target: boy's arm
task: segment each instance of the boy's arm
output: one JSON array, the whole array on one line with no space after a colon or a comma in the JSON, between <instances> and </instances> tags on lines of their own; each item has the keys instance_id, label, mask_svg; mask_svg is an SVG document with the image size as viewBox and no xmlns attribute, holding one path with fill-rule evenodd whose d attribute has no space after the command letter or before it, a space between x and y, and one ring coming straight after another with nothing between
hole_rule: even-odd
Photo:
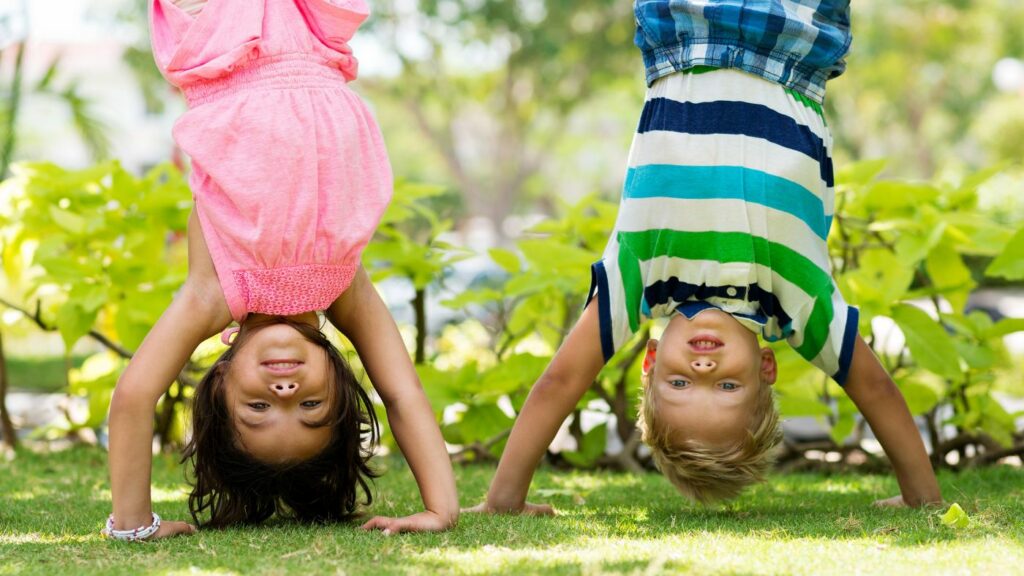
<instances>
[{"instance_id":1,"label":"boy's arm","mask_svg":"<svg viewBox=\"0 0 1024 576\"><path fill-rule=\"evenodd\" d=\"M353 344L373 385L385 405L390 426L418 484L426 511L403 518L374 517L364 525L364 529L380 529L389 534L406 531L443 530L456 525L459 513L458 500L451 463L437 422L393 318L362 267L360 267L350 287L328 310L328 318Z\"/></svg>"},{"instance_id":2,"label":"boy's arm","mask_svg":"<svg viewBox=\"0 0 1024 576\"><path fill-rule=\"evenodd\" d=\"M876 502L883 505L902 504L914 507L941 502L941 496L937 481L918 429L914 422L903 396L893 381L863 339L858 335L847 381L844 389L866 419L893 465L902 494L902 503L897 498Z\"/></svg>"},{"instance_id":3,"label":"boy's arm","mask_svg":"<svg viewBox=\"0 0 1024 576\"><path fill-rule=\"evenodd\" d=\"M151 525L152 513L150 488L154 410L157 402L176 378L198 344L228 324L230 317L194 212L189 221L189 278L136 352L119 380L112 397L109 418L109 453L114 529L123 530ZM194 528L183 522L163 522L155 538L193 532Z\"/></svg>"},{"instance_id":4,"label":"boy's arm","mask_svg":"<svg viewBox=\"0 0 1024 576\"><path fill-rule=\"evenodd\" d=\"M605 363L601 349L597 302L591 302L545 371L531 390L514 426L501 458L485 502L470 510L476 512L549 514L553 512L550 506L528 504L526 499L532 477L537 466L561 425L587 391Z\"/></svg>"}]
</instances>

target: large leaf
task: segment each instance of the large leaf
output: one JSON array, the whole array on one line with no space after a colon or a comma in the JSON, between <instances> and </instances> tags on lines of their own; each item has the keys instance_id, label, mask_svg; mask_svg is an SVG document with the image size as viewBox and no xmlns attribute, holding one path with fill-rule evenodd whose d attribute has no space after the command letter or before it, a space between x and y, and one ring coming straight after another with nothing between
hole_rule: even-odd
<instances>
[{"instance_id":1,"label":"large leaf","mask_svg":"<svg viewBox=\"0 0 1024 576\"><path fill-rule=\"evenodd\" d=\"M605 452L607 437L607 423L602 423L583 434L581 444L576 451L568 452L562 452L562 456L572 464L578 467L589 467L594 465L597 461Z\"/></svg>"},{"instance_id":2,"label":"large leaf","mask_svg":"<svg viewBox=\"0 0 1024 576\"><path fill-rule=\"evenodd\" d=\"M961 376L959 356L951 337L940 323L918 307L906 304L898 304L892 308L892 317L903 333L908 347L913 358L921 367L934 373L952 380L959 380Z\"/></svg>"},{"instance_id":3,"label":"large leaf","mask_svg":"<svg viewBox=\"0 0 1024 576\"><path fill-rule=\"evenodd\" d=\"M1002 252L987 268L985 272L988 276L1001 277L1010 280L1019 280L1024 279L1024 228L1020 228L1007 244Z\"/></svg>"}]
</instances>

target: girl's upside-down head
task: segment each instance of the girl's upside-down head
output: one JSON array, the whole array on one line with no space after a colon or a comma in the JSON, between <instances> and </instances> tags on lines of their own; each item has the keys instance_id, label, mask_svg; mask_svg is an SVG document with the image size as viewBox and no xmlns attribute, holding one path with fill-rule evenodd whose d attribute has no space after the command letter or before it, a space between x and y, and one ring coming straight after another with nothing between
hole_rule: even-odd
<instances>
[{"instance_id":1,"label":"girl's upside-down head","mask_svg":"<svg viewBox=\"0 0 1024 576\"><path fill-rule=\"evenodd\" d=\"M195 523L211 527L260 522L276 513L311 523L344 520L355 514L361 490L366 506L373 500L368 481L376 476L368 464L378 438L378 425L371 401L336 348L318 329L315 313L294 317L273 317L254 315L247 318L233 344L215 363L197 386L192 404L192 436L185 448L183 460L191 463L193 488L188 502ZM200 519L208 512L209 520Z\"/></svg>"}]
</instances>

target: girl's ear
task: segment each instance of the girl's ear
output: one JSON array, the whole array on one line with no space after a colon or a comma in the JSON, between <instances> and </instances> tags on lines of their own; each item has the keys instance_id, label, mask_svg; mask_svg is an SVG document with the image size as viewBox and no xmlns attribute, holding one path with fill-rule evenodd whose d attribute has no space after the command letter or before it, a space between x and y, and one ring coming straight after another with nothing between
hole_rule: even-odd
<instances>
[{"instance_id":1,"label":"girl's ear","mask_svg":"<svg viewBox=\"0 0 1024 576\"><path fill-rule=\"evenodd\" d=\"M768 385L772 385L776 382L777 376L777 364L774 352L771 348L763 347L760 351L761 356L760 375L761 382Z\"/></svg>"},{"instance_id":2,"label":"girl's ear","mask_svg":"<svg viewBox=\"0 0 1024 576\"><path fill-rule=\"evenodd\" d=\"M642 375L647 378L653 370L656 360L656 352L658 344L658 340L653 338L648 340L645 355L642 366Z\"/></svg>"}]
</instances>

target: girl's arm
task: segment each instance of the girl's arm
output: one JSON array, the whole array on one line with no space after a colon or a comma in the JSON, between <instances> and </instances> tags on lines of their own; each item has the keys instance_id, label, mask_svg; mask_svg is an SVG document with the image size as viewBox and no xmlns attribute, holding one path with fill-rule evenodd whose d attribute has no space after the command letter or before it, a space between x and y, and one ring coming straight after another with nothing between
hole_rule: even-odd
<instances>
[{"instance_id":1,"label":"girl's arm","mask_svg":"<svg viewBox=\"0 0 1024 576\"><path fill-rule=\"evenodd\" d=\"M450 459L433 412L393 319L364 270L361 266L351 285L328 310L328 318L353 344L374 387L384 403L391 429L416 479L426 511L402 518L375 517L363 525L364 529L380 529L389 534L406 531L443 530L456 525L459 513L458 499Z\"/></svg>"},{"instance_id":2,"label":"girl's arm","mask_svg":"<svg viewBox=\"0 0 1024 576\"><path fill-rule=\"evenodd\" d=\"M467 511L474 512L501 513L523 513L537 515L553 514L553 509L548 505L538 505L525 502L534 471L558 430L590 387L604 364L599 335L598 305L591 301L548 367L531 390L525 403L516 420L484 502Z\"/></svg>"},{"instance_id":3,"label":"girl's arm","mask_svg":"<svg viewBox=\"0 0 1024 576\"><path fill-rule=\"evenodd\" d=\"M153 424L156 403L174 381L199 343L224 328L231 319L194 211L189 222L189 276L179 293L151 331L147 335L119 380L112 398L109 417L109 461L113 502L114 529L125 530L150 525L152 511L150 490ZM163 522L155 538L193 532L194 528L183 522Z\"/></svg>"},{"instance_id":4,"label":"girl's arm","mask_svg":"<svg viewBox=\"0 0 1024 576\"><path fill-rule=\"evenodd\" d=\"M930 504L941 503L941 495L936 478L919 432L902 394L864 340L858 334L849 375L844 389L866 419L893 465L901 491L903 496L876 502L881 505L907 505L915 507Z\"/></svg>"}]
</instances>

